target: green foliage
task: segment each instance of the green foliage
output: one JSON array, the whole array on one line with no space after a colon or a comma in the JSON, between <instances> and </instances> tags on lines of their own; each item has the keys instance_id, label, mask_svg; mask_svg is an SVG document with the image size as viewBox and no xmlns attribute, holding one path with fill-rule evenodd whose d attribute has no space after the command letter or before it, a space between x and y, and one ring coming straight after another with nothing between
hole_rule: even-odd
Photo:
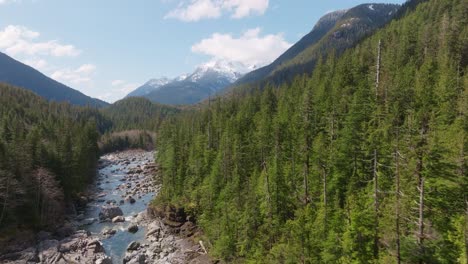
<instances>
[{"instance_id":1,"label":"green foliage","mask_svg":"<svg viewBox=\"0 0 468 264\"><path fill-rule=\"evenodd\" d=\"M116 151L121 151L127 149L137 149L154 150L154 143L156 139L156 134L153 132L142 130L126 130L128 131L116 132L110 132L106 133L100 137L98 144L101 153L108 153Z\"/></svg>"},{"instance_id":2,"label":"green foliage","mask_svg":"<svg viewBox=\"0 0 468 264\"><path fill-rule=\"evenodd\" d=\"M65 204L69 201L90 182L95 175L99 153L97 142L99 135L99 130L105 130L110 124L95 108L75 107L65 103L48 102L29 91L0 83L0 224L2 228L11 224L24 225L30 227L53 226L60 223L64 215Z\"/></svg>"},{"instance_id":3,"label":"green foliage","mask_svg":"<svg viewBox=\"0 0 468 264\"><path fill-rule=\"evenodd\" d=\"M291 84L280 87L266 86L248 93L236 92L232 96L213 100L197 111L184 112L164 122L161 126L158 143L158 160L162 167L164 185L159 199L191 207L210 241L212 253L226 260L253 263L396 263L399 255L403 263L463 263L467 257L467 165L468 53L467 4L465 0L409 1L393 21L359 44L338 57L332 54L319 60L312 75L308 77L297 77ZM376 67L379 41L381 50L380 67Z\"/></svg>"},{"instance_id":4,"label":"green foliage","mask_svg":"<svg viewBox=\"0 0 468 264\"><path fill-rule=\"evenodd\" d=\"M166 118L179 112L180 110L174 107L153 103L145 98L135 97L131 97L116 102L108 107L102 109L102 113L112 121L112 131L120 131L137 129L155 131L159 128L160 123Z\"/></svg>"}]
</instances>

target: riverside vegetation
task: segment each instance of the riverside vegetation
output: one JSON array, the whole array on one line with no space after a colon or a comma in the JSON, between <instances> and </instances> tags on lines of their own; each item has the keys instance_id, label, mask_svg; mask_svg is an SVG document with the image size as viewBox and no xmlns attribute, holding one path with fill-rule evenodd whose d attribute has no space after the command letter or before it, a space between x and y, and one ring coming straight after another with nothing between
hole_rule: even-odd
<instances>
[{"instance_id":1,"label":"riverside vegetation","mask_svg":"<svg viewBox=\"0 0 468 264\"><path fill-rule=\"evenodd\" d=\"M345 52L324 51L315 64L315 69L307 76L287 76L284 82L275 81L275 85L244 85L196 106L179 108L154 104L142 98L129 98L103 109L73 106L63 103L48 102L31 92L0 83L0 229L2 250L12 236L20 238L24 230L54 230L62 224L69 210L95 176L100 154L129 147L150 148L155 143L163 188L150 206L150 211L174 216L172 209L184 216L177 224L196 223L203 232L196 232L210 254L227 262L250 263L468 263L468 178L467 174L468 48L468 0L411 0L402 6L392 20Z\"/></svg>"}]
</instances>

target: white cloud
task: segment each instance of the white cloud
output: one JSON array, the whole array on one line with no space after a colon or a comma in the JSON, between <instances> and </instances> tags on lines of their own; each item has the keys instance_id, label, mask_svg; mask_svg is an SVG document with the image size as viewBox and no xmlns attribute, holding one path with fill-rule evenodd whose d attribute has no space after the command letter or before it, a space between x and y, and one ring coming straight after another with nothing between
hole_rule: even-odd
<instances>
[{"instance_id":1,"label":"white cloud","mask_svg":"<svg viewBox=\"0 0 468 264\"><path fill-rule=\"evenodd\" d=\"M180 6L167 14L164 18L175 18L184 21L198 21L204 18L217 18L221 16L221 11L220 7L215 5L211 0L194 0L187 6L178 5Z\"/></svg>"},{"instance_id":2,"label":"white cloud","mask_svg":"<svg viewBox=\"0 0 468 264\"><path fill-rule=\"evenodd\" d=\"M97 96L99 99L112 103L123 98L129 93L134 90L140 85L136 83L134 83L128 82L124 80L115 80L110 83L113 88L112 88L108 90L104 93L100 95Z\"/></svg>"},{"instance_id":3,"label":"white cloud","mask_svg":"<svg viewBox=\"0 0 468 264\"><path fill-rule=\"evenodd\" d=\"M39 55L48 55L56 57L63 57L65 56L74 57L79 55L82 52L72 45L65 45L61 44L56 40L52 40L41 42L36 40L40 35L40 33L31 30L23 26L9 25L0 31L0 49L5 51L8 54L13 56L18 55L26 55L30 56Z\"/></svg>"},{"instance_id":4,"label":"white cloud","mask_svg":"<svg viewBox=\"0 0 468 264\"><path fill-rule=\"evenodd\" d=\"M115 80L111 82L111 85L114 86L119 86L125 83L125 81L121 80Z\"/></svg>"},{"instance_id":5,"label":"white cloud","mask_svg":"<svg viewBox=\"0 0 468 264\"><path fill-rule=\"evenodd\" d=\"M120 87L119 91L123 93L124 96L131 92L137 88L138 88L139 84L135 83L126 83L126 84Z\"/></svg>"},{"instance_id":6,"label":"white cloud","mask_svg":"<svg viewBox=\"0 0 468 264\"><path fill-rule=\"evenodd\" d=\"M92 73L96 70L96 66L92 64L85 64L81 66L76 70L76 73L81 74L88 75Z\"/></svg>"},{"instance_id":7,"label":"white cloud","mask_svg":"<svg viewBox=\"0 0 468 264\"><path fill-rule=\"evenodd\" d=\"M50 77L60 82L63 82L71 86L76 85L87 83L89 83L93 80L91 78L97 67L91 64L85 64L75 69L63 69L53 72Z\"/></svg>"},{"instance_id":8,"label":"white cloud","mask_svg":"<svg viewBox=\"0 0 468 264\"><path fill-rule=\"evenodd\" d=\"M192 52L199 53L211 56L215 59L223 59L240 62L247 65L263 66L271 62L289 48L292 44L287 42L282 34L269 34L261 36L261 28L255 28L245 31L238 39L229 34L214 33L210 38L204 39L192 46Z\"/></svg>"},{"instance_id":9,"label":"white cloud","mask_svg":"<svg viewBox=\"0 0 468 264\"><path fill-rule=\"evenodd\" d=\"M0 0L0 5L3 4L11 3L16 2L20 2L17 0Z\"/></svg>"},{"instance_id":10,"label":"white cloud","mask_svg":"<svg viewBox=\"0 0 468 264\"><path fill-rule=\"evenodd\" d=\"M218 18L222 15L223 11L230 13L232 18L239 19L253 14L257 14L261 15L264 14L269 5L269 0L191 0L190 2L184 1L179 4L177 8L169 12L164 18L173 18L188 22L194 21L198 21L202 19L207 19Z\"/></svg>"},{"instance_id":11,"label":"white cloud","mask_svg":"<svg viewBox=\"0 0 468 264\"><path fill-rule=\"evenodd\" d=\"M22 62L32 67L41 71L44 71L50 68L49 67L48 62L43 59L27 59Z\"/></svg>"},{"instance_id":12,"label":"white cloud","mask_svg":"<svg viewBox=\"0 0 468 264\"><path fill-rule=\"evenodd\" d=\"M248 16L252 13L256 13L260 15L263 15L269 5L269 0L226 0L224 1L223 2L223 8L229 10L233 12L232 17L235 18L242 18Z\"/></svg>"}]
</instances>

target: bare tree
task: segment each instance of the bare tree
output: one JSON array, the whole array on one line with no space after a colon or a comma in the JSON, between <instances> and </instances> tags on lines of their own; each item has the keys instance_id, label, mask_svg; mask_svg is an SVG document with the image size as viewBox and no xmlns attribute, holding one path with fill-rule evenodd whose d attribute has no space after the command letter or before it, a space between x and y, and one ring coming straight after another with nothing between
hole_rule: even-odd
<instances>
[{"instance_id":1,"label":"bare tree","mask_svg":"<svg viewBox=\"0 0 468 264\"><path fill-rule=\"evenodd\" d=\"M39 198L37 202L38 210L40 214L40 221L42 225L54 225L60 222L62 218L65 208L65 199L63 191L58 182L54 174L44 168L37 168L33 173L33 178L37 187L38 193Z\"/></svg>"}]
</instances>

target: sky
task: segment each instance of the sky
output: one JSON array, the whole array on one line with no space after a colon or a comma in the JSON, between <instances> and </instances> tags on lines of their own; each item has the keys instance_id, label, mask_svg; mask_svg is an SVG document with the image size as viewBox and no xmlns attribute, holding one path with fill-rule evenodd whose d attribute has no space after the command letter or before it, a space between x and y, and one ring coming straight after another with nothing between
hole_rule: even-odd
<instances>
[{"instance_id":1,"label":"sky","mask_svg":"<svg viewBox=\"0 0 468 264\"><path fill-rule=\"evenodd\" d=\"M220 59L241 62L247 65L263 66L271 62L311 30L319 18L329 12L341 9L346 9L370 1L360 0L78 0L0 0L0 51L39 70L46 75L86 94L113 103L152 78L168 77L173 78L183 74L192 72L197 66L207 62ZM380 0L374 2L401 3L405 0Z\"/></svg>"}]
</instances>

